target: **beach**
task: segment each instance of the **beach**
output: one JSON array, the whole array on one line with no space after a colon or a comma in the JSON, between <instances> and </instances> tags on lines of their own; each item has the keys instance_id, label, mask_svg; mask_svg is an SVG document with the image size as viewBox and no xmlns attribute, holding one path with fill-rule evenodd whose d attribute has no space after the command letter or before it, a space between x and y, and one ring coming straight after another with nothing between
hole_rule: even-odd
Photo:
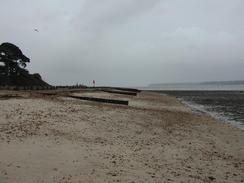
<instances>
[{"instance_id":1,"label":"beach","mask_svg":"<svg viewBox=\"0 0 244 183\"><path fill-rule=\"evenodd\" d=\"M112 99L129 100L129 105L106 104L81 100L68 97L64 94L47 95L36 92L18 92L0 91L0 183L7 183L18 182L22 183L41 182L80 182L84 183L91 182L148 182L178 182L196 183L205 182L244 182L244 132L228 124L223 123L203 113L196 113L190 108L184 105L174 97L157 93L143 91L134 96L109 93L101 91L80 91L72 92L72 96L94 97Z\"/></svg>"},{"instance_id":2,"label":"beach","mask_svg":"<svg viewBox=\"0 0 244 183\"><path fill-rule=\"evenodd\" d=\"M169 95L174 96L184 104L189 106L197 112L204 112L220 121L228 123L244 131L244 90L214 90L210 91L202 90L175 90L169 90L167 91L158 91L158 92Z\"/></svg>"}]
</instances>

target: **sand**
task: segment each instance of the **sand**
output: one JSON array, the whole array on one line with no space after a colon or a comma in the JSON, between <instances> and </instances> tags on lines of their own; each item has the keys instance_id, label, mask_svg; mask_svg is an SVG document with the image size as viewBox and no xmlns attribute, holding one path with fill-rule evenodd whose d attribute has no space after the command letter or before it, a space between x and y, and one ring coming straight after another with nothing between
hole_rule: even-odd
<instances>
[{"instance_id":1,"label":"sand","mask_svg":"<svg viewBox=\"0 0 244 183\"><path fill-rule=\"evenodd\" d=\"M43 97L24 92L18 97L3 97L0 101L0 183L65 182L82 182L86 183L93 182L159 182L190 182L194 183L203 182L244 182L244 132L236 128L218 121L204 114L194 112L189 108L180 103L176 98L143 91L137 97L101 92L76 92L71 95L102 97L107 98L129 100L129 106L117 105L83 101L62 96Z\"/></svg>"}]
</instances>

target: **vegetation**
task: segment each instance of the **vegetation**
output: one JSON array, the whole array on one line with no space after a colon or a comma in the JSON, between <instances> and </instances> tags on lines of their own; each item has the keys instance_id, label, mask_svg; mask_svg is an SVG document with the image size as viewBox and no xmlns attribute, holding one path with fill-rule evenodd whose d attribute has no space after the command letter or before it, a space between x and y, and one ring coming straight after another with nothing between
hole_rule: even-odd
<instances>
[{"instance_id":1,"label":"vegetation","mask_svg":"<svg viewBox=\"0 0 244 183\"><path fill-rule=\"evenodd\" d=\"M11 43L2 43L0 46L0 63L1 61L0 70L0 74L3 75L9 76L14 75L19 75L22 73L28 73L28 72L25 68L27 64L26 63L30 62L30 59L24 55L20 49L18 47Z\"/></svg>"},{"instance_id":2,"label":"vegetation","mask_svg":"<svg viewBox=\"0 0 244 183\"><path fill-rule=\"evenodd\" d=\"M30 59L24 55L20 49L15 45L11 43L2 43L0 46L0 86L10 85L21 86L48 86L48 84L44 82L39 74L29 74L28 70L25 69L27 65L30 61Z\"/></svg>"}]
</instances>

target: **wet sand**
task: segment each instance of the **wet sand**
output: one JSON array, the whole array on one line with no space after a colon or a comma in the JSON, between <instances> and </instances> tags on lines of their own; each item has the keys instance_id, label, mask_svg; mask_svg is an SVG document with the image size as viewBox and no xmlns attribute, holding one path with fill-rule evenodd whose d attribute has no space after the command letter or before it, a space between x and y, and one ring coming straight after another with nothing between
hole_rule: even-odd
<instances>
[{"instance_id":1,"label":"wet sand","mask_svg":"<svg viewBox=\"0 0 244 183\"><path fill-rule=\"evenodd\" d=\"M182 105L176 98L148 92L139 93L137 97L101 92L77 92L72 94L79 96L89 96L129 100L129 106L125 106L84 101L63 96L44 96L18 92L0 99L0 183L6 183L19 182L23 183L36 182L136 182L236 182L244 182L244 133L238 129L218 121L204 114L193 113L190 108Z\"/></svg>"},{"instance_id":2,"label":"wet sand","mask_svg":"<svg viewBox=\"0 0 244 183\"><path fill-rule=\"evenodd\" d=\"M211 115L216 117L218 119L236 126L244 131L244 91L160 91L163 93L171 95L183 100L188 103L194 107L207 112Z\"/></svg>"}]
</instances>

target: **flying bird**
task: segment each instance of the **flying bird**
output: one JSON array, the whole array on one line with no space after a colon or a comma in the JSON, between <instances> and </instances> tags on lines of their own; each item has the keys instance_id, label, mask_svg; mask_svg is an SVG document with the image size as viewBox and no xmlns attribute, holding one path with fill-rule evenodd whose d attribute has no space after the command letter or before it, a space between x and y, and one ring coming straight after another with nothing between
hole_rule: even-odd
<instances>
[{"instance_id":1,"label":"flying bird","mask_svg":"<svg viewBox=\"0 0 244 183\"><path fill-rule=\"evenodd\" d=\"M38 29L34 29L35 32L39 32L39 30Z\"/></svg>"}]
</instances>

